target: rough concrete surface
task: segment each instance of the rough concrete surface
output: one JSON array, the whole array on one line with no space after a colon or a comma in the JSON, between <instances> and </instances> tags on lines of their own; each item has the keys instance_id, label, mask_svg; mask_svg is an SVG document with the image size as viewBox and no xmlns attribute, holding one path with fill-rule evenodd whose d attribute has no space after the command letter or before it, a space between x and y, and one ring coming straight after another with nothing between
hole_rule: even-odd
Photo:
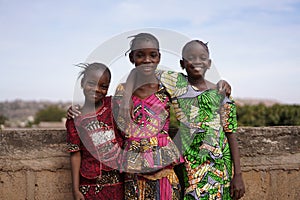
<instances>
[{"instance_id":1,"label":"rough concrete surface","mask_svg":"<svg viewBox=\"0 0 300 200\"><path fill-rule=\"evenodd\" d=\"M8 129L4 130L0 130L0 200L72 200L71 180L69 159L69 155L65 150L66 131L63 129ZM238 129L238 138L243 176L246 187L246 193L242 200L295 200L300 199L300 127L291 127L242 127Z\"/></svg>"}]
</instances>

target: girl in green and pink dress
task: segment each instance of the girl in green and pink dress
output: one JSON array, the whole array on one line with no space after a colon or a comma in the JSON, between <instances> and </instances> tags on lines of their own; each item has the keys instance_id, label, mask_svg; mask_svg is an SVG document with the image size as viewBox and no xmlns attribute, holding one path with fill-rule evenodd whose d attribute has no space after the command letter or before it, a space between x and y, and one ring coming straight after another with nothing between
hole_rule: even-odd
<instances>
[{"instance_id":1,"label":"girl in green and pink dress","mask_svg":"<svg viewBox=\"0 0 300 200\"><path fill-rule=\"evenodd\" d=\"M211 67L211 62L207 45L201 41L194 40L187 43L182 50L182 60L180 61L182 68L186 70L187 76L181 73L171 72L170 71L160 72L159 78L170 95L175 112L176 118L180 121L179 130L183 153L185 161L183 169L184 177L184 200L197 199L239 199L244 195L245 189L241 173L238 145L235 136L237 128L236 107L232 98L228 98L218 93L216 85L210 82L205 79L205 73Z\"/></svg>"},{"instance_id":2,"label":"girl in green and pink dress","mask_svg":"<svg viewBox=\"0 0 300 200\"><path fill-rule=\"evenodd\" d=\"M125 178L124 182L125 188L125 199L140 200L146 199L157 200L164 200L179 199L180 188L178 179L173 169L175 165L183 161L178 149L168 134L169 129L170 113L169 111L171 103L168 94L163 86L156 77L155 71L160 61L159 42L152 34L140 33L134 37L131 43L129 57L131 62L135 65L137 72L137 78L134 83L136 90L130 95L132 102L132 115L128 117L119 114L117 120L118 128L122 130L124 137L124 150L122 163L125 174ZM124 94L126 97L125 84L121 84L117 88L114 101L121 102Z\"/></svg>"},{"instance_id":3,"label":"girl in green and pink dress","mask_svg":"<svg viewBox=\"0 0 300 200\"><path fill-rule=\"evenodd\" d=\"M156 75L170 96L176 117L179 122L179 130L177 136L181 142L179 149L181 149L185 161L182 168L183 174L181 178L182 186L184 190L182 196L185 200L194 199L240 199L244 194L245 190L241 172L238 145L235 136L237 128L236 108L233 99L226 97L217 90L217 86L205 79L205 74L211 65L208 48L206 44L198 40L194 40L189 42L183 47L181 64L182 68L186 70L187 76L183 74L170 71L156 71ZM138 79L137 70L133 70L129 76L133 79ZM132 85L127 85L128 92L134 90Z\"/></svg>"}]
</instances>

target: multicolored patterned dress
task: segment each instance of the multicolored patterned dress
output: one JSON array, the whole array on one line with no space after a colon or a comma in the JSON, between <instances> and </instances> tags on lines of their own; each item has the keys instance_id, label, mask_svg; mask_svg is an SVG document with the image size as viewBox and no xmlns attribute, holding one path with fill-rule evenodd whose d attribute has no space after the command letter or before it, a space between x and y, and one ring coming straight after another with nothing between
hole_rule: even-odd
<instances>
[{"instance_id":1,"label":"multicolored patterned dress","mask_svg":"<svg viewBox=\"0 0 300 200\"><path fill-rule=\"evenodd\" d=\"M66 123L67 133L68 152L72 152L81 151L80 183L80 190L83 194L86 200L89 199L105 199L124 200L124 187L122 174L117 170L120 148L122 144L122 138L114 125L111 106L111 97L105 97L103 100L103 104L96 112L96 114L86 114L73 119L68 119Z\"/></svg>"},{"instance_id":2,"label":"multicolored patterned dress","mask_svg":"<svg viewBox=\"0 0 300 200\"><path fill-rule=\"evenodd\" d=\"M181 73L171 72L165 71L160 73L160 79L163 84L171 96L176 116L180 123L179 130L183 153L185 159L185 163L183 168L185 189L184 196L184 200L195 199L224 199L231 199L230 194L230 184L233 169L231 155L228 141L225 133L232 133L236 131L237 127L236 108L233 100L222 96L215 90L210 89L203 91L199 91L195 89L189 84L186 76Z\"/></svg>"},{"instance_id":3,"label":"multicolored patterned dress","mask_svg":"<svg viewBox=\"0 0 300 200\"><path fill-rule=\"evenodd\" d=\"M125 140L124 141L124 149L122 162L125 173L125 199L136 200L166 200L179 199L179 193L180 191L178 179L173 169L174 165L180 162L180 156L183 163L183 159L180 155L180 153L168 134L169 124L169 115L170 101L164 88L160 86L160 90L144 99L140 99L135 96L132 97L133 105L133 115L131 121L124 121L124 118L119 116L118 120L118 126L123 132ZM117 89L115 97L117 101L120 101L124 92L124 85L119 85Z\"/></svg>"}]
</instances>

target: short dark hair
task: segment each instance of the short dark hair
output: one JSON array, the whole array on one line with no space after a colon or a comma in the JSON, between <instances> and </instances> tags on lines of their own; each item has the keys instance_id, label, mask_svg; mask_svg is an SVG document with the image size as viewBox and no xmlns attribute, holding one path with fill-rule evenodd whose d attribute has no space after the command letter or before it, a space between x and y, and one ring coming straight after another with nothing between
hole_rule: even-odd
<instances>
[{"instance_id":1,"label":"short dark hair","mask_svg":"<svg viewBox=\"0 0 300 200\"><path fill-rule=\"evenodd\" d=\"M98 63L94 62L96 63L90 63L92 64L86 63L82 63L75 65L78 67L82 68L82 72L81 70L78 77L78 80L81 76L83 80L84 79L87 73L91 71L100 70L104 71L103 72L103 73L107 72L109 76L110 79L111 77L111 73L108 67L102 63Z\"/></svg>"},{"instance_id":2,"label":"short dark hair","mask_svg":"<svg viewBox=\"0 0 300 200\"><path fill-rule=\"evenodd\" d=\"M184 53L188 47L194 43L197 43L201 45L202 47L203 45L203 47L207 52L209 56L209 54L208 43L204 43L203 41L197 40L192 40L190 41L184 45L184 46L182 50L182 58L184 54Z\"/></svg>"},{"instance_id":3,"label":"short dark hair","mask_svg":"<svg viewBox=\"0 0 300 200\"><path fill-rule=\"evenodd\" d=\"M153 35L149 33L139 33L139 34L128 37L129 38L133 38L130 43L130 48L126 53L130 51L131 51L131 52L135 50L135 45L136 47L137 42L142 41L149 41L153 42L153 44L157 46L157 49L159 49L159 42L157 38Z\"/></svg>"}]
</instances>

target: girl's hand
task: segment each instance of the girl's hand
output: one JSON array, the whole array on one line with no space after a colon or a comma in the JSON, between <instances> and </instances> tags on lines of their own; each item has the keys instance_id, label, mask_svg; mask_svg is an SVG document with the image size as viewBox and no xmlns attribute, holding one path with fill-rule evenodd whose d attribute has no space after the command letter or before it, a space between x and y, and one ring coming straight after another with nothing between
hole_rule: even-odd
<instances>
[{"instance_id":1,"label":"girl's hand","mask_svg":"<svg viewBox=\"0 0 300 200\"><path fill-rule=\"evenodd\" d=\"M231 197L235 200L235 199L239 199L244 196L245 192L245 188L243 180L242 175L240 172L239 174L235 174L231 182L230 189Z\"/></svg>"},{"instance_id":2,"label":"girl's hand","mask_svg":"<svg viewBox=\"0 0 300 200\"><path fill-rule=\"evenodd\" d=\"M127 120L130 120L132 115L133 115L133 109L132 111L133 104L131 100L124 100L124 98L121 102L119 109L119 116L122 117Z\"/></svg>"},{"instance_id":3,"label":"girl's hand","mask_svg":"<svg viewBox=\"0 0 300 200\"><path fill-rule=\"evenodd\" d=\"M228 98L231 94L231 88L230 84L226 81L224 80L220 80L217 84L217 88L220 94L223 94L225 97L225 94Z\"/></svg>"},{"instance_id":4,"label":"girl's hand","mask_svg":"<svg viewBox=\"0 0 300 200\"><path fill-rule=\"evenodd\" d=\"M79 111L80 107L80 105L76 105L74 106L70 106L67 111L67 118L70 119L77 117L77 116L81 115L81 112Z\"/></svg>"},{"instance_id":5,"label":"girl's hand","mask_svg":"<svg viewBox=\"0 0 300 200\"><path fill-rule=\"evenodd\" d=\"M74 200L85 200L84 195L78 190L77 190L73 192Z\"/></svg>"}]
</instances>

